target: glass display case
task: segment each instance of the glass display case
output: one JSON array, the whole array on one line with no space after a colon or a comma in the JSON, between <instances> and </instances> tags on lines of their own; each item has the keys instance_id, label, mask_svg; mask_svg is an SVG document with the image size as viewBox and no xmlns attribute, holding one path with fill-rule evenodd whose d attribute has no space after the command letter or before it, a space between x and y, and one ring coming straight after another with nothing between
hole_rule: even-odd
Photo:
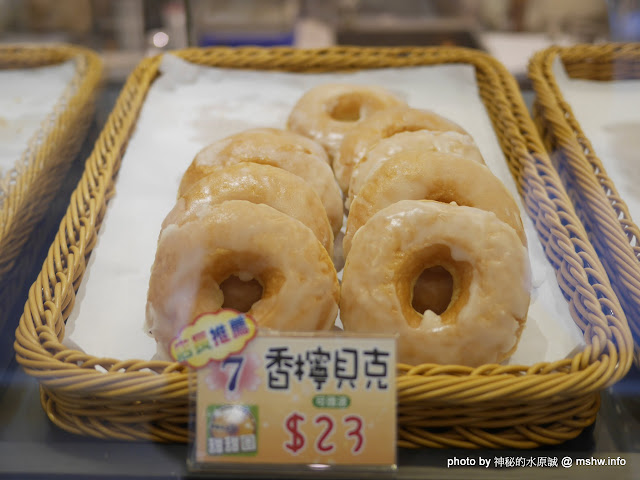
<instances>
[{"instance_id":1,"label":"glass display case","mask_svg":"<svg viewBox=\"0 0 640 480\"><path fill-rule=\"evenodd\" d=\"M0 475L4 478L474 478L637 477L640 468L638 340L640 336L640 269L637 135L640 119L639 1L402 1L348 0L210 1L206 0L0 1L0 246L0 330ZM289 193L273 183L257 201L266 217L300 210L296 226L317 244L332 276L313 309L298 303L296 323L325 315L322 328L353 344L339 343L326 336L305 351L289 338L259 356L245 346L225 351L223 345L250 332L244 319L269 339L257 304L272 294L273 279L256 272L269 245L265 240L242 265L230 255L217 262L231 265L220 279L211 274L221 301L201 311L170 303L190 296L189 277L172 283L155 302L147 298L151 277L172 279L175 272L155 274L160 240L217 212L212 197L242 203L231 175L250 175L246 164L212 171L207 194L184 195L183 174L203 167L205 155L239 157L266 170L282 166L282 181L311 186L328 171L339 202L336 217L309 220L305 207L329 211L330 193ZM380 289L386 233L367 243L363 235L385 219L374 211L435 203L451 210L480 211L514 242L495 247L485 230L462 234L473 240L445 247L442 238L412 254L408 236L394 251L410 278ZM505 282L486 307L524 309L524 315L509 313L512 349L488 346L500 332L495 322L504 312L476 306L452 347L437 337L465 319L467 302L478 301L482 275L490 285ZM259 129L289 130L278 135L306 135L304 167L284 167L273 159L300 140L285 136L269 153L241 154L258 140L238 136ZM195 328L202 312L232 308L234 324L211 323L191 336L173 330L165 349L155 346L160 312L168 303L170 321L187 316L180 328ZM376 331L360 330L351 311L361 308L369 319L396 318L395 300L407 302L408 331L429 330L411 355L402 325ZM337 94L317 112L308 106L295 118L304 94L328 84L378 88L373 101L362 91ZM180 273L209 262L192 234L175 241ZM206 424L210 458L220 449L224 460L205 465L192 463L196 424ZM396 338L394 367L379 362L381 350L358 338L381 334ZM318 115L345 130L336 145L305 125ZM358 447L386 445L384 465L354 465ZM420 282L436 278L447 299L441 308L422 296ZM396 393L387 410L367 401L382 387L382 370ZM209 410L194 420L194 397L223 389ZM242 419L230 426L215 416L231 404L245 407ZM302 439L315 445L317 456L298 465L295 461ZM288 456L286 461L251 462L256 448ZM474 247L481 259L498 252L490 274L463 249ZM303 248L276 231L282 258ZM513 274L520 251L526 259L517 279L500 280L503 270ZM374 428L390 410L397 422L386 433ZM250 234L244 233L217 250L233 251ZM408 233L409 223L394 229L403 213L382 230ZM350 231L357 215L365 215L359 236ZM302 273L292 291L308 295ZM445 182L454 193L437 193L433 183ZM216 239L234 227L218 227L207 234ZM354 264L370 272L355 282ZM366 309L345 296L369 298ZM393 201L374 206L382 190ZM513 204L517 220L501 221ZM212 369L196 381L192 368ZM260 143L275 142L268 132L260 131ZM206 368L187 360L204 354ZM312 233L324 229L326 239L317 243ZM451 157L448 167L438 167L438 159ZM397 460L386 462L389 447ZM443 229L458 221L448 216Z\"/></svg>"}]
</instances>

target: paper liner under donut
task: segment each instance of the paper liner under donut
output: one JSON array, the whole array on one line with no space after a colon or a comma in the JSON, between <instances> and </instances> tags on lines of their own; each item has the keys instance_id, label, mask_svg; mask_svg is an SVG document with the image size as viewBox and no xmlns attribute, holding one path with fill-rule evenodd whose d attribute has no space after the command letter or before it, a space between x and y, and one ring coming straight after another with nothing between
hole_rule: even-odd
<instances>
[{"instance_id":1,"label":"paper liner under donut","mask_svg":"<svg viewBox=\"0 0 640 480\"><path fill-rule=\"evenodd\" d=\"M295 104L287 120L287 128L302 135L309 137L323 146L331 159L335 157L346 134L356 125L376 112L392 107L407 105L404 101L382 87L351 84L324 84L309 89Z\"/></svg>"},{"instance_id":2,"label":"paper liner under donut","mask_svg":"<svg viewBox=\"0 0 640 480\"><path fill-rule=\"evenodd\" d=\"M180 225L191 219L199 219L205 215L209 205L221 203L228 200L245 200L258 204L268 205L300 221L311 229L330 255L333 256L334 238L333 233L321 201L308 183L296 175L277 167L246 162L224 167L204 177L190 187L178 200L173 210L168 214L163 223L163 228L167 225L173 223Z\"/></svg>"},{"instance_id":3,"label":"paper liner under donut","mask_svg":"<svg viewBox=\"0 0 640 480\"><path fill-rule=\"evenodd\" d=\"M411 108L406 107L396 107L375 113L354 127L345 137L339 151L332 164L333 171L341 189L347 193L353 168L365 155L367 151L379 141L401 132L424 130L437 131L441 132L452 131L468 135L464 129L455 123L431 111Z\"/></svg>"},{"instance_id":4,"label":"paper liner under donut","mask_svg":"<svg viewBox=\"0 0 640 480\"><path fill-rule=\"evenodd\" d=\"M344 254L348 258L354 233L376 212L400 200L433 200L445 203L454 202L459 205L474 207L491 212L514 229L525 246L527 241L517 204L502 182L485 166L473 161L454 155L434 152L406 151L394 155L372 174L352 204L348 215L346 231L343 242Z\"/></svg>"},{"instance_id":5,"label":"paper liner under donut","mask_svg":"<svg viewBox=\"0 0 640 480\"><path fill-rule=\"evenodd\" d=\"M484 160L476 144L470 136L453 131L439 132L427 130L418 130L409 132L401 132L379 141L370 148L359 162L354 165L349 184L348 197L345 203L346 208L349 209L354 197L358 194L372 173L376 171L388 159L401 152L409 150L417 150L453 154L484 164Z\"/></svg>"},{"instance_id":6,"label":"paper liner under donut","mask_svg":"<svg viewBox=\"0 0 640 480\"><path fill-rule=\"evenodd\" d=\"M161 232L149 285L146 313L146 328L158 343L158 353L166 358L167 348L180 329L200 313L219 310L224 300L220 285L228 276L235 275L244 280L254 278L260 282L263 290L262 298L251 306L248 312L255 318L260 328L268 328L283 331L311 331L331 328L337 316L339 297L339 286L335 269L329 255L308 227L271 207L240 200L232 200L210 207L202 219L181 225L169 224Z\"/></svg>"},{"instance_id":7,"label":"paper liner under donut","mask_svg":"<svg viewBox=\"0 0 640 480\"><path fill-rule=\"evenodd\" d=\"M403 200L376 213L354 236L352 251L347 258L343 274L340 312L345 331L387 333L398 333L398 357L400 362L411 364L433 363L475 366L499 362L515 350L526 318L530 299L530 271L527 252L514 230L491 213L474 208L451 205L430 201ZM452 276L454 285L451 303L441 316L428 311L422 316L411 307L411 297L416 279L422 270L435 265L443 266Z\"/></svg>"},{"instance_id":8,"label":"paper liner under donut","mask_svg":"<svg viewBox=\"0 0 640 480\"><path fill-rule=\"evenodd\" d=\"M320 198L325 208L334 236L340 231L343 221L343 211L342 194L334 178L325 153L319 145L307 138L293 132L271 128L257 128L238 133L217 141L202 149L195 157L183 176L179 188L178 197L182 195L189 187L202 178L220 168L239 163L249 162L274 166L288 171L300 177L307 182Z\"/></svg>"}]
</instances>

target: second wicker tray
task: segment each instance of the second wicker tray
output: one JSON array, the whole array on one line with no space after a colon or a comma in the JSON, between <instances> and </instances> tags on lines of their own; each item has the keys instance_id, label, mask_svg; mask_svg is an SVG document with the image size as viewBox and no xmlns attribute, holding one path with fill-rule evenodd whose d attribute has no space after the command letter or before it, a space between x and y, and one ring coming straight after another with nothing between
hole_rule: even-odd
<instances>
[{"instance_id":1,"label":"second wicker tray","mask_svg":"<svg viewBox=\"0 0 640 480\"><path fill-rule=\"evenodd\" d=\"M615 80L640 79L640 44L608 44L604 45L578 45L570 47L553 47L537 53L531 60L529 72L536 95L534 106L534 114L536 122L578 214L587 228L591 240L598 252L626 314L637 344L640 340L640 229L632 219L624 199L620 195L593 146L583 131L555 80L552 68L555 60L560 58L570 78L607 82Z\"/></svg>"},{"instance_id":2,"label":"second wicker tray","mask_svg":"<svg viewBox=\"0 0 640 480\"><path fill-rule=\"evenodd\" d=\"M75 74L53 111L43 121L39 130L25 147L22 158L16 159L16 165L1 179L0 190L0 280L11 270L35 224L39 221L82 143L94 108L94 101L102 70L102 64L97 54L84 48L66 45L50 46L0 46L0 69L26 69L55 65L72 59L75 63Z\"/></svg>"}]
</instances>

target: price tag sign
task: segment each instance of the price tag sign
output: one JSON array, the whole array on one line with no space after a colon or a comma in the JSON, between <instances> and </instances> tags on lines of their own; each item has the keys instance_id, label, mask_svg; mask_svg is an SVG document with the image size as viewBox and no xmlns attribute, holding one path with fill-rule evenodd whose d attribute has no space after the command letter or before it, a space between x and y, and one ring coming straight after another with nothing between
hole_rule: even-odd
<instances>
[{"instance_id":1,"label":"price tag sign","mask_svg":"<svg viewBox=\"0 0 640 480\"><path fill-rule=\"evenodd\" d=\"M221 359L213 360L198 368L195 427L195 461L200 464L233 463L314 464L390 466L396 463L396 434L395 339L390 337L357 337L336 333L317 333L251 337L244 348ZM210 326L206 333L214 345ZM227 326L233 319L227 315ZM204 340L200 334L200 343L204 347Z\"/></svg>"}]
</instances>

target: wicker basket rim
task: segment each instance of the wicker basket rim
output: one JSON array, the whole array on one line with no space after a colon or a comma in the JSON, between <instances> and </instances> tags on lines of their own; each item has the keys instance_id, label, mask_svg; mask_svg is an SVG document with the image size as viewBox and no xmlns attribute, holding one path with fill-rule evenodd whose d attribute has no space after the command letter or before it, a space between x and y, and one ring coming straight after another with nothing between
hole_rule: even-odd
<instances>
[{"instance_id":1,"label":"wicker basket rim","mask_svg":"<svg viewBox=\"0 0 640 480\"><path fill-rule=\"evenodd\" d=\"M584 44L567 47L555 46L537 52L529 64L529 71L537 101L544 109L541 114L543 122L552 127L553 140L558 147L566 151L571 151L570 162L580 161L586 168L590 166L592 172L585 172L582 186L588 181L588 194L585 200L592 211L606 217L606 223L599 218L594 219L604 231L604 240L609 251L615 252L613 270L610 274L614 282L619 281L620 275L624 271L624 282L637 293L628 299L634 304L634 310L640 313L640 255L634 252L633 239L640 242L640 229L631 217L627 204L620 195L601 160L582 129L570 106L562 94L554 76L552 68L554 62L558 57L564 64L588 66L590 70L602 69L609 73L616 63L622 61L630 61L640 66L640 44L611 43L599 45ZM636 335L636 339L640 339L640 318L627 311L628 321ZM636 350L640 352L640 346L636 345Z\"/></svg>"},{"instance_id":2,"label":"wicker basket rim","mask_svg":"<svg viewBox=\"0 0 640 480\"><path fill-rule=\"evenodd\" d=\"M50 159L45 154L54 150L54 146L73 136L74 132L60 125L63 120L65 125L74 123L88 109L93 109L92 102L102 73L102 63L97 53L83 47L65 44L43 45L36 44L18 45L5 44L0 46L0 68L10 69L23 68L32 68L57 64L70 60L76 60L74 77L70 81L53 111L48 114L29 141L26 149L13 167L0 178L3 197L0 201L0 249L5 253L0 253L0 279L10 270L25 240L26 234L39 218L22 219L25 209L39 204L43 191L38 185L40 176L47 166L57 161L54 154Z\"/></svg>"}]
</instances>

